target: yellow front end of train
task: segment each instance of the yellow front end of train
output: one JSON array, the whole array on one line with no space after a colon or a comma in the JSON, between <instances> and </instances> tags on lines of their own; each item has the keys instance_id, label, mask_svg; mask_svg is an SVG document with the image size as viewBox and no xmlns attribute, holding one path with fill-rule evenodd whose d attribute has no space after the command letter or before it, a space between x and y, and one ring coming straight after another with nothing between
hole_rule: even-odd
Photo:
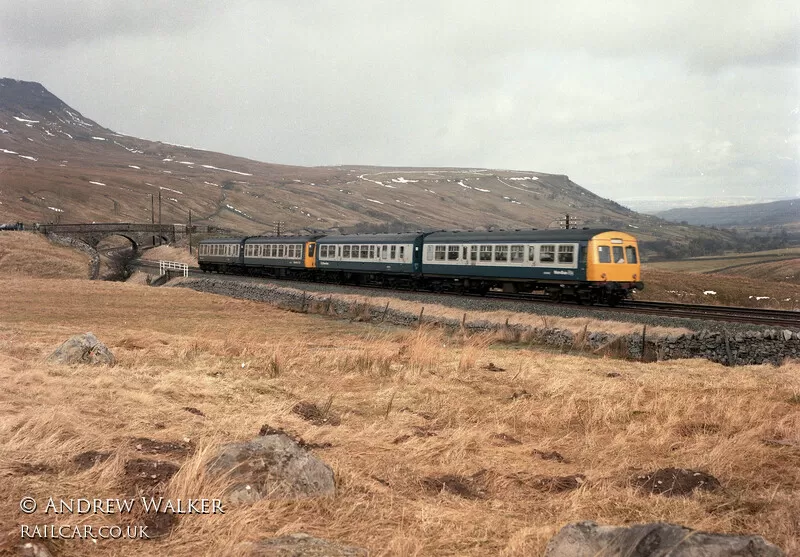
<instances>
[{"instance_id":1,"label":"yellow front end of train","mask_svg":"<svg viewBox=\"0 0 800 557\"><path fill-rule=\"evenodd\" d=\"M597 234L587 244L587 262L586 281L593 283L603 283L614 284L623 290L642 289L643 285L638 245L636 238L629 234L617 231L610 231Z\"/></svg>"}]
</instances>

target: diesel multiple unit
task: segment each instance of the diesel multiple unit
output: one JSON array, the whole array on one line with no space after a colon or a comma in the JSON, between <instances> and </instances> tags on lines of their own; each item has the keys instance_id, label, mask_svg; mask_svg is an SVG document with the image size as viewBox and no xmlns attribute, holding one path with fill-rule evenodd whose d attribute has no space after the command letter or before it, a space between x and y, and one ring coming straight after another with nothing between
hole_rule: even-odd
<instances>
[{"instance_id":1,"label":"diesel multiple unit","mask_svg":"<svg viewBox=\"0 0 800 557\"><path fill-rule=\"evenodd\" d=\"M545 291L554 299L570 298L582 303L604 303L615 305L634 290L643 288L637 242L631 234L607 229L563 230L532 230L481 232L449 232L225 238L207 239L200 243L198 260L201 270L228 273L242 273L283 278L303 278L347 284L368 284L395 287L483 294L494 288L508 293Z\"/></svg>"}]
</instances>

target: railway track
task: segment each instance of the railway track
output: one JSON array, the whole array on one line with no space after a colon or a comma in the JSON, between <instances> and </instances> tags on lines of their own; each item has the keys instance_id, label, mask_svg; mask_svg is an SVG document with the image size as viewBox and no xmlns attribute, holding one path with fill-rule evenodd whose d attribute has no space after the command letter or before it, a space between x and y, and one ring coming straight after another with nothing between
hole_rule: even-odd
<instances>
[{"instance_id":1,"label":"railway track","mask_svg":"<svg viewBox=\"0 0 800 557\"><path fill-rule=\"evenodd\" d=\"M800 329L800 311L780 310L757 308L722 306L634 300L626 301L615 307L586 305L578 306L589 312L594 311L649 314L665 317L745 323L774 327ZM489 299L531 302L556 306L560 303L554 301L543 295L527 294L513 294L497 292L491 292L483 296L471 295ZM197 268L190 268L190 276L207 277L240 277L237 275L221 275L204 273ZM272 281L299 284L306 284L297 280L266 279ZM382 288L369 286L346 286L350 288L361 288L386 291ZM430 294L441 295L463 296L463 294L438 292ZM159 263L143 262L139 265L157 267ZM428 292L419 291L423 294Z\"/></svg>"}]
</instances>

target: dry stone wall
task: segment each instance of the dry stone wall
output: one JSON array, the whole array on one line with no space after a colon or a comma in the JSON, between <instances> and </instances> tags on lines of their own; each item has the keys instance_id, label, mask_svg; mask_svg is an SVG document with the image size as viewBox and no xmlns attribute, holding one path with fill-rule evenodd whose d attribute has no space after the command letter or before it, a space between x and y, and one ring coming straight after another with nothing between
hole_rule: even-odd
<instances>
[{"instance_id":1,"label":"dry stone wall","mask_svg":"<svg viewBox=\"0 0 800 557\"><path fill-rule=\"evenodd\" d=\"M524 338L531 342L564 350L580 350L645 361L691 358L703 358L727 365L738 365L770 363L778 365L788 358L800 358L800 330L781 329L727 333L723 330L706 329L692 333L662 336L645 335L644 342L641 333L616 336L600 331L575 333L569 330L543 327L532 327L479 320L467 321L462 324L461 320L422 315L424 323L456 329L461 327L473 331L505 331L510 338ZM383 322L403 326L416 325L419 321L419 315L367 303L354 303L329 294L303 292L299 290L266 284L204 278L188 278L170 282L168 286L181 287L238 298L264 302L287 309L320 313L361 321Z\"/></svg>"}]
</instances>

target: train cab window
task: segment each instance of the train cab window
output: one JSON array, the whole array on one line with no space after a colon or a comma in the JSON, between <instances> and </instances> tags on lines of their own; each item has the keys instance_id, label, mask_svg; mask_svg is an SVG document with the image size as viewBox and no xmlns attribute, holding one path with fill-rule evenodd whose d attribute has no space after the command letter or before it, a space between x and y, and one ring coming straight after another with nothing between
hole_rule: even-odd
<instances>
[{"instance_id":1,"label":"train cab window","mask_svg":"<svg viewBox=\"0 0 800 557\"><path fill-rule=\"evenodd\" d=\"M627 262L630 264L634 264L638 263L636 248L633 246L625 246L625 251Z\"/></svg>"},{"instance_id":2,"label":"train cab window","mask_svg":"<svg viewBox=\"0 0 800 557\"><path fill-rule=\"evenodd\" d=\"M351 248L350 250L350 245L345 245L343 246L342 247L342 258L346 259L350 258L350 254Z\"/></svg>"},{"instance_id":3,"label":"train cab window","mask_svg":"<svg viewBox=\"0 0 800 557\"><path fill-rule=\"evenodd\" d=\"M499 261L504 262L508 261L508 254L509 246L505 245L496 245L495 248L495 261Z\"/></svg>"},{"instance_id":4,"label":"train cab window","mask_svg":"<svg viewBox=\"0 0 800 557\"><path fill-rule=\"evenodd\" d=\"M390 258L391 260L395 260L396 258L396 248L398 248L394 245L393 245L391 246L390 247Z\"/></svg>"},{"instance_id":5,"label":"train cab window","mask_svg":"<svg viewBox=\"0 0 800 557\"><path fill-rule=\"evenodd\" d=\"M570 245L559 245L558 250L558 263L574 263L574 246Z\"/></svg>"},{"instance_id":6,"label":"train cab window","mask_svg":"<svg viewBox=\"0 0 800 557\"><path fill-rule=\"evenodd\" d=\"M525 246L521 245L512 245L510 248L510 261L518 263L524 261L524 250Z\"/></svg>"},{"instance_id":7,"label":"train cab window","mask_svg":"<svg viewBox=\"0 0 800 557\"><path fill-rule=\"evenodd\" d=\"M448 248L447 257L448 261L458 261L459 257L459 245L449 245Z\"/></svg>"},{"instance_id":8,"label":"train cab window","mask_svg":"<svg viewBox=\"0 0 800 557\"><path fill-rule=\"evenodd\" d=\"M480 245L480 261L492 261L492 255L493 245Z\"/></svg>"},{"instance_id":9,"label":"train cab window","mask_svg":"<svg viewBox=\"0 0 800 557\"><path fill-rule=\"evenodd\" d=\"M477 261L478 257L478 246L474 245L473 245L471 246L470 247L470 261Z\"/></svg>"},{"instance_id":10,"label":"train cab window","mask_svg":"<svg viewBox=\"0 0 800 557\"><path fill-rule=\"evenodd\" d=\"M435 245L434 248L434 257L436 261L444 261L446 256L446 246L442 245Z\"/></svg>"},{"instance_id":11,"label":"train cab window","mask_svg":"<svg viewBox=\"0 0 800 557\"><path fill-rule=\"evenodd\" d=\"M315 248L316 244L309 244L308 247L308 256L310 257L314 257L315 252Z\"/></svg>"},{"instance_id":12,"label":"train cab window","mask_svg":"<svg viewBox=\"0 0 800 557\"><path fill-rule=\"evenodd\" d=\"M543 245L540 247L539 262L544 263L553 263L555 260L555 245Z\"/></svg>"},{"instance_id":13,"label":"train cab window","mask_svg":"<svg viewBox=\"0 0 800 557\"><path fill-rule=\"evenodd\" d=\"M399 258L402 262L404 259L404 254L405 248L404 246L400 246L399 249Z\"/></svg>"},{"instance_id":14,"label":"train cab window","mask_svg":"<svg viewBox=\"0 0 800 557\"><path fill-rule=\"evenodd\" d=\"M607 246L598 246L597 250L598 252L598 263L611 263L611 257L610 248Z\"/></svg>"},{"instance_id":15,"label":"train cab window","mask_svg":"<svg viewBox=\"0 0 800 557\"><path fill-rule=\"evenodd\" d=\"M620 264L624 264L625 262L623 250L623 246L612 246L613 254L613 262Z\"/></svg>"}]
</instances>

